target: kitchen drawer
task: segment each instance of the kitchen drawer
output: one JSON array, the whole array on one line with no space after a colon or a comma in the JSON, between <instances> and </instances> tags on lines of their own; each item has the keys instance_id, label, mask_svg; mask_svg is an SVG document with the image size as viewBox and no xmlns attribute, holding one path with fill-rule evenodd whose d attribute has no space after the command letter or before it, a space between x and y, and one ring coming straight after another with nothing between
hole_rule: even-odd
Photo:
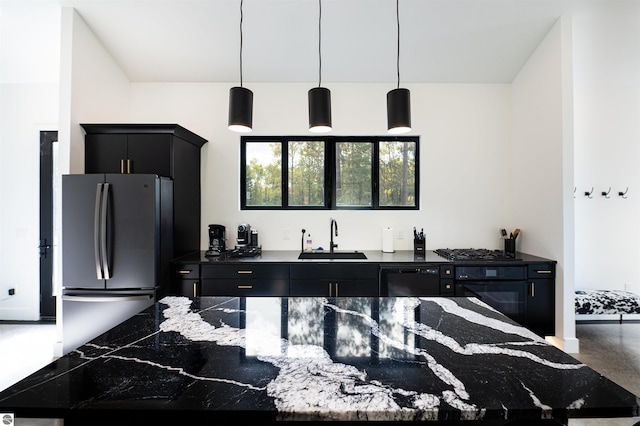
<instances>
[{"instance_id":1,"label":"kitchen drawer","mask_svg":"<svg viewBox=\"0 0 640 426\"><path fill-rule=\"evenodd\" d=\"M195 263L196 264L174 264L171 266L172 274L172 279L199 279L200 275L200 268L199 264Z\"/></svg>"},{"instance_id":2,"label":"kitchen drawer","mask_svg":"<svg viewBox=\"0 0 640 426\"><path fill-rule=\"evenodd\" d=\"M528 279L542 278L549 279L555 279L555 264L547 263L540 263L536 264L528 264Z\"/></svg>"},{"instance_id":3,"label":"kitchen drawer","mask_svg":"<svg viewBox=\"0 0 640 426\"><path fill-rule=\"evenodd\" d=\"M340 280L314 279L305 279L303 280L291 280L289 289L290 293L290 297L306 297L310 296L317 297L379 297L379 290L377 280Z\"/></svg>"},{"instance_id":4,"label":"kitchen drawer","mask_svg":"<svg viewBox=\"0 0 640 426\"><path fill-rule=\"evenodd\" d=\"M288 279L239 279L203 279L201 282L202 292L202 296L230 296L245 297L258 296L287 297L289 294L289 283Z\"/></svg>"},{"instance_id":5,"label":"kitchen drawer","mask_svg":"<svg viewBox=\"0 0 640 426\"><path fill-rule=\"evenodd\" d=\"M231 265L227 264L215 265L202 265L202 278L229 279L235 279L239 278L248 279L266 279L289 280L289 266L285 264L267 264L245 263L243 264L235 264Z\"/></svg>"},{"instance_id":6,"label":"kitchen drawer","mask_svg":"<svg viewBox=\"0 0 640 426\"><path fill-rule=\"evenodd\" d=\"M297 264L291 265L291 279L330 279L335 280L358 279L378 279L378 264L334 264L318 263L316 264Z\"/></svg>"}]
</instances>

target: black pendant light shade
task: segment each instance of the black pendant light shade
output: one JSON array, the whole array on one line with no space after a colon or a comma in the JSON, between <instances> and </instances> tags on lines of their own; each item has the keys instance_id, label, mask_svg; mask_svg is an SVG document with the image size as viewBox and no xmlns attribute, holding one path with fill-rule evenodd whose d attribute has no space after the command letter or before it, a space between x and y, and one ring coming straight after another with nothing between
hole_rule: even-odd
<instances>
[{"instance_id":1,"label":"black pendant light shade","mask_svg":"<svg viewBox=\"0 0 640 426\"><path fill-rule=\"evenodd\" d=\"M309 130L312 132L318 133L331 131L332 126L331 111L331 94L329 89L322 87L317 87L309 90L308 93L309 117Z\"/></svg>"},{"instance_id":2,"label":"black pendant light shade","mask_svg":"<svg viewBox=\"0 0 640 426\"><path fill-rule=\"evenodd\" d=\"M240 132L252 132L252 118L253 92L247 88L241 87L231 87L229 95L229 107L228 128L233 131Z\"/></svg>"},{"instance_id":3,"label":"black pendant light shade","mask_svg":"<svg viewBox=\"0 0 640 426\"><path fill-rule=\"evenodd\" d=\"M410 90L402 88L398 88L387 92L387 111L388 133L393 134L399 134L409 132L411 127Z\"/></svg>"}]
</instances>

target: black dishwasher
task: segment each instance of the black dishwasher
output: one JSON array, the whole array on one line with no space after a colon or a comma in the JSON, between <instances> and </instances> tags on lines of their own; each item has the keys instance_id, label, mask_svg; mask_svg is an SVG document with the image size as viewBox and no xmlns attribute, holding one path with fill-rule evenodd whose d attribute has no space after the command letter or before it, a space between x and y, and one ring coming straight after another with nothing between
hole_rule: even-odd
<instances>
[{"instance_id":1,"label":"black dishwasher","mask_svg":"<svg viewBox=\"0 0 640 426\"><path fill-rule=\"evenodd\" d=\"M380 295L384 297L427 296L437 296L441 294L440 289L440 269L439 265L429 266L403 265L394 265L380 267Z\"/></svg>"}]
</instances>

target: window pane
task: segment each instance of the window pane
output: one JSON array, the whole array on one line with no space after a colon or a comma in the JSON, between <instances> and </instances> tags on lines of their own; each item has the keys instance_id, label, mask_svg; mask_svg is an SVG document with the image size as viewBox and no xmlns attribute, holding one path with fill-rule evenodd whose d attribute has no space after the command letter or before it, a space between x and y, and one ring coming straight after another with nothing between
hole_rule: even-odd
<instances>
[{"instance_id":1,"label":"window pane","mask_svg":"<svg viewBox=\"0 0 640 426\"><path fill-rule=\"evenodd\" d=\"M288 200L290 206L325 206L325 171L324 169L325 143L321 141L289 141L288 146Z\"/></svg>"},{"instance_id":2,"label":"window pane","mask_svg":"<svg viewBox=\"0 0 640 426\"><path fill-rule=\"evenodd\" d=\"M416 149L416 143L405 141L391 141L385 142L381 141L379 144L379 202L380 206L416 206L416 200L415 157Z\"/></svg>"},{"instance_id":3,"label":"window pane","mask_svg":"<svg viewBox=\"0 0 640 426\"><path fill-rule=\"evenodd\" d=\"M372 148L373 144L368 142L338 142L336 145L336 205L343 207L372 207L372 164Z\"/></svg>"},{"instance_id":4,"label":"window pane","mask_svg":"<svg viewBox=\"0 0 640 426\"><path fill-rule=\"evenodd\" d=\"M246 145L246 206L282 206L281 178L282 174L281 153L281 143L253 142L248 142Z\"/></svg>"}]
</instances>

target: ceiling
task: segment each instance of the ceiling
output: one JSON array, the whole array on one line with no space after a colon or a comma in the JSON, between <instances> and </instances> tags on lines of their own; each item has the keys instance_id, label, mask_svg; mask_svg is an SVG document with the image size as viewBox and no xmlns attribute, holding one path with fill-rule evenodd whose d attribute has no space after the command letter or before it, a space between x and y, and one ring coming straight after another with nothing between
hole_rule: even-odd
<instances>
[{"instance_id":1,"label":"ceiling","mask_svg":"<svg viewBox=\"0 0 640 426\"><path fill-rule=\"evenodd\" d=\"M510 83L533 51L562 14L576 14L595 4L604 4L607 0L399 0L400 44L400 85L420 82L431 83ZM65 6L74 7L128 76L132 82L240 82L240 0L47 0ZM318 32L319 0L243 0L243 82L319 82ZM339 82L372 82L397 83L396 55L397 43L396 0L323 0L321 21L322 83Z\"/></svg>"}]
</instances>

